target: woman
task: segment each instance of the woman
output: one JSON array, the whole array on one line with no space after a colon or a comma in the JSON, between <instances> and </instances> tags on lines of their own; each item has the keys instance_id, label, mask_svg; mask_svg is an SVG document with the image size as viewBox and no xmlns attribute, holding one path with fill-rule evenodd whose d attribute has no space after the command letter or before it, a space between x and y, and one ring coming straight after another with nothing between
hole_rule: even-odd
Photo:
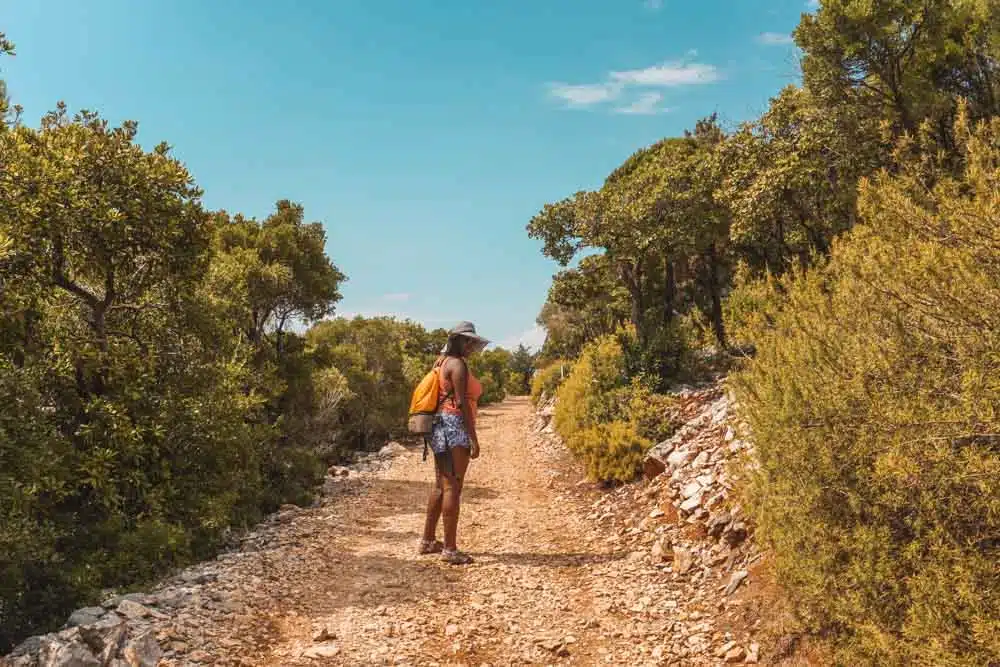
<instances>
[{"instance_id":1,"label":"woman","mask_svg":"<svg viewBox=\"0 0 1000 667\"><path fill-rule=\"evenodd\" d=\"M441 375L438 413L434 423L429 443L435 455L436 482L428 503L424 532L419 551L423 554L440 552L446 562L458 565L472 563L472 558L457 549L456 539L462 483L470 460L479 457L479 444L476 429L477 405L482 393L482 384L469 371L467 361L469 356L485 348L489 341L478 336L472 323L463 322L449 332L448 342L436 366ZM443 517L444 529L444 543L435 539L438 519Z\"/></svg>"}]
</instances>

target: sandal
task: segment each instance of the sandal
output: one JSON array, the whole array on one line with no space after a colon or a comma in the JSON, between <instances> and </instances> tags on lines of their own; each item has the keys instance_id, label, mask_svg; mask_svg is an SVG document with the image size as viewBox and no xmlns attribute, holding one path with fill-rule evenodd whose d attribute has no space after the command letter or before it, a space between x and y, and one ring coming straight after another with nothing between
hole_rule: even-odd
<instances>
[{"instance_id":1,"label":"sandal","mask_svg":"<svg viewBox=\"0 0 1000 667\"><path fill-rule=\"evenodd\" d=\"M443 551L443 543L438 540L427 540L421 539L421 540L418 552L421 555L439 553Z\"/></svg>"},{"instance_id":2,"label":"sandal","mask_svg":"<svg viewBox=\"0 0 1000 667\"><path fill-rule=\"evenodd\" d=\"M472 563L473 559L468 555L460 551L456 550L443 549L441 553L442 555L442 559L446 562L453 565L464 565Z\"/></svg>"}]
</instances>

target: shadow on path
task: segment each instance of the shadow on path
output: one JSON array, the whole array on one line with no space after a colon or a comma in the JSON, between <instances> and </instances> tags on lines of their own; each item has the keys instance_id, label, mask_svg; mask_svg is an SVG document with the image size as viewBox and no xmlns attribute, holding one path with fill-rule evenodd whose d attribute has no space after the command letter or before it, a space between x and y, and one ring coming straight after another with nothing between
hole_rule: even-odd
<instances>
[{"instance_id":1,"label":"shadow on path","mask_svg":"<svg viewBox=\"0 0 1000 667\"><path fill-rule=\"evenodd\" d=\"M519 553L469 552L474 557L480 558L484 562L494 561L508 565L513 565L537 567L586 567L614 561L622 560L628 554L621 552L604 554L584 553Z\"/></svg>"}]
</instances>

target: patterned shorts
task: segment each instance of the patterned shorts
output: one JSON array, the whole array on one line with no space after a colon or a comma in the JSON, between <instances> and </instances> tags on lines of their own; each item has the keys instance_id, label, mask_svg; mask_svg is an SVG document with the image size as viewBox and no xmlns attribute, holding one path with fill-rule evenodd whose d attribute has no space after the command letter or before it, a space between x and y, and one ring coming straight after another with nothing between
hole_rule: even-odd
<instances>
[{"instance_id":1,"label":"patterned shorts","mask_svg":"<svg viewBox=\"0 0 1000 667\"><path fill-rule=\"evenodd\" d=\"M443 454L456 447L470 448L470 439L465 427L463 416L447 413L442 413L437 416L434 422L430 439L430 447L435 454Z\"/></svg>"}]
</instances>

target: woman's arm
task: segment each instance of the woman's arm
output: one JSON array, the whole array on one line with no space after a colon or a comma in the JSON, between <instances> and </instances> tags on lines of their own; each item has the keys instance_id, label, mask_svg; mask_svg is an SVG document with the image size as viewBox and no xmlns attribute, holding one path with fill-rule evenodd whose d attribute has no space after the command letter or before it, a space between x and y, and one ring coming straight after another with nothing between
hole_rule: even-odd
<instances>
[{"instance_id":1,"label":"woman's arm","mask_svg":"<svg viewBox=\"0 0 1000 667\"><path fill-rule=\"evenodd\" d=\"M451 380L455 393L472 447L470 453L471 459L479 456L479 445L472 408L467 399L467 381L468 377L467 364L460 359L457 365L451 363Z\"/></svg>"}]
</instances>

